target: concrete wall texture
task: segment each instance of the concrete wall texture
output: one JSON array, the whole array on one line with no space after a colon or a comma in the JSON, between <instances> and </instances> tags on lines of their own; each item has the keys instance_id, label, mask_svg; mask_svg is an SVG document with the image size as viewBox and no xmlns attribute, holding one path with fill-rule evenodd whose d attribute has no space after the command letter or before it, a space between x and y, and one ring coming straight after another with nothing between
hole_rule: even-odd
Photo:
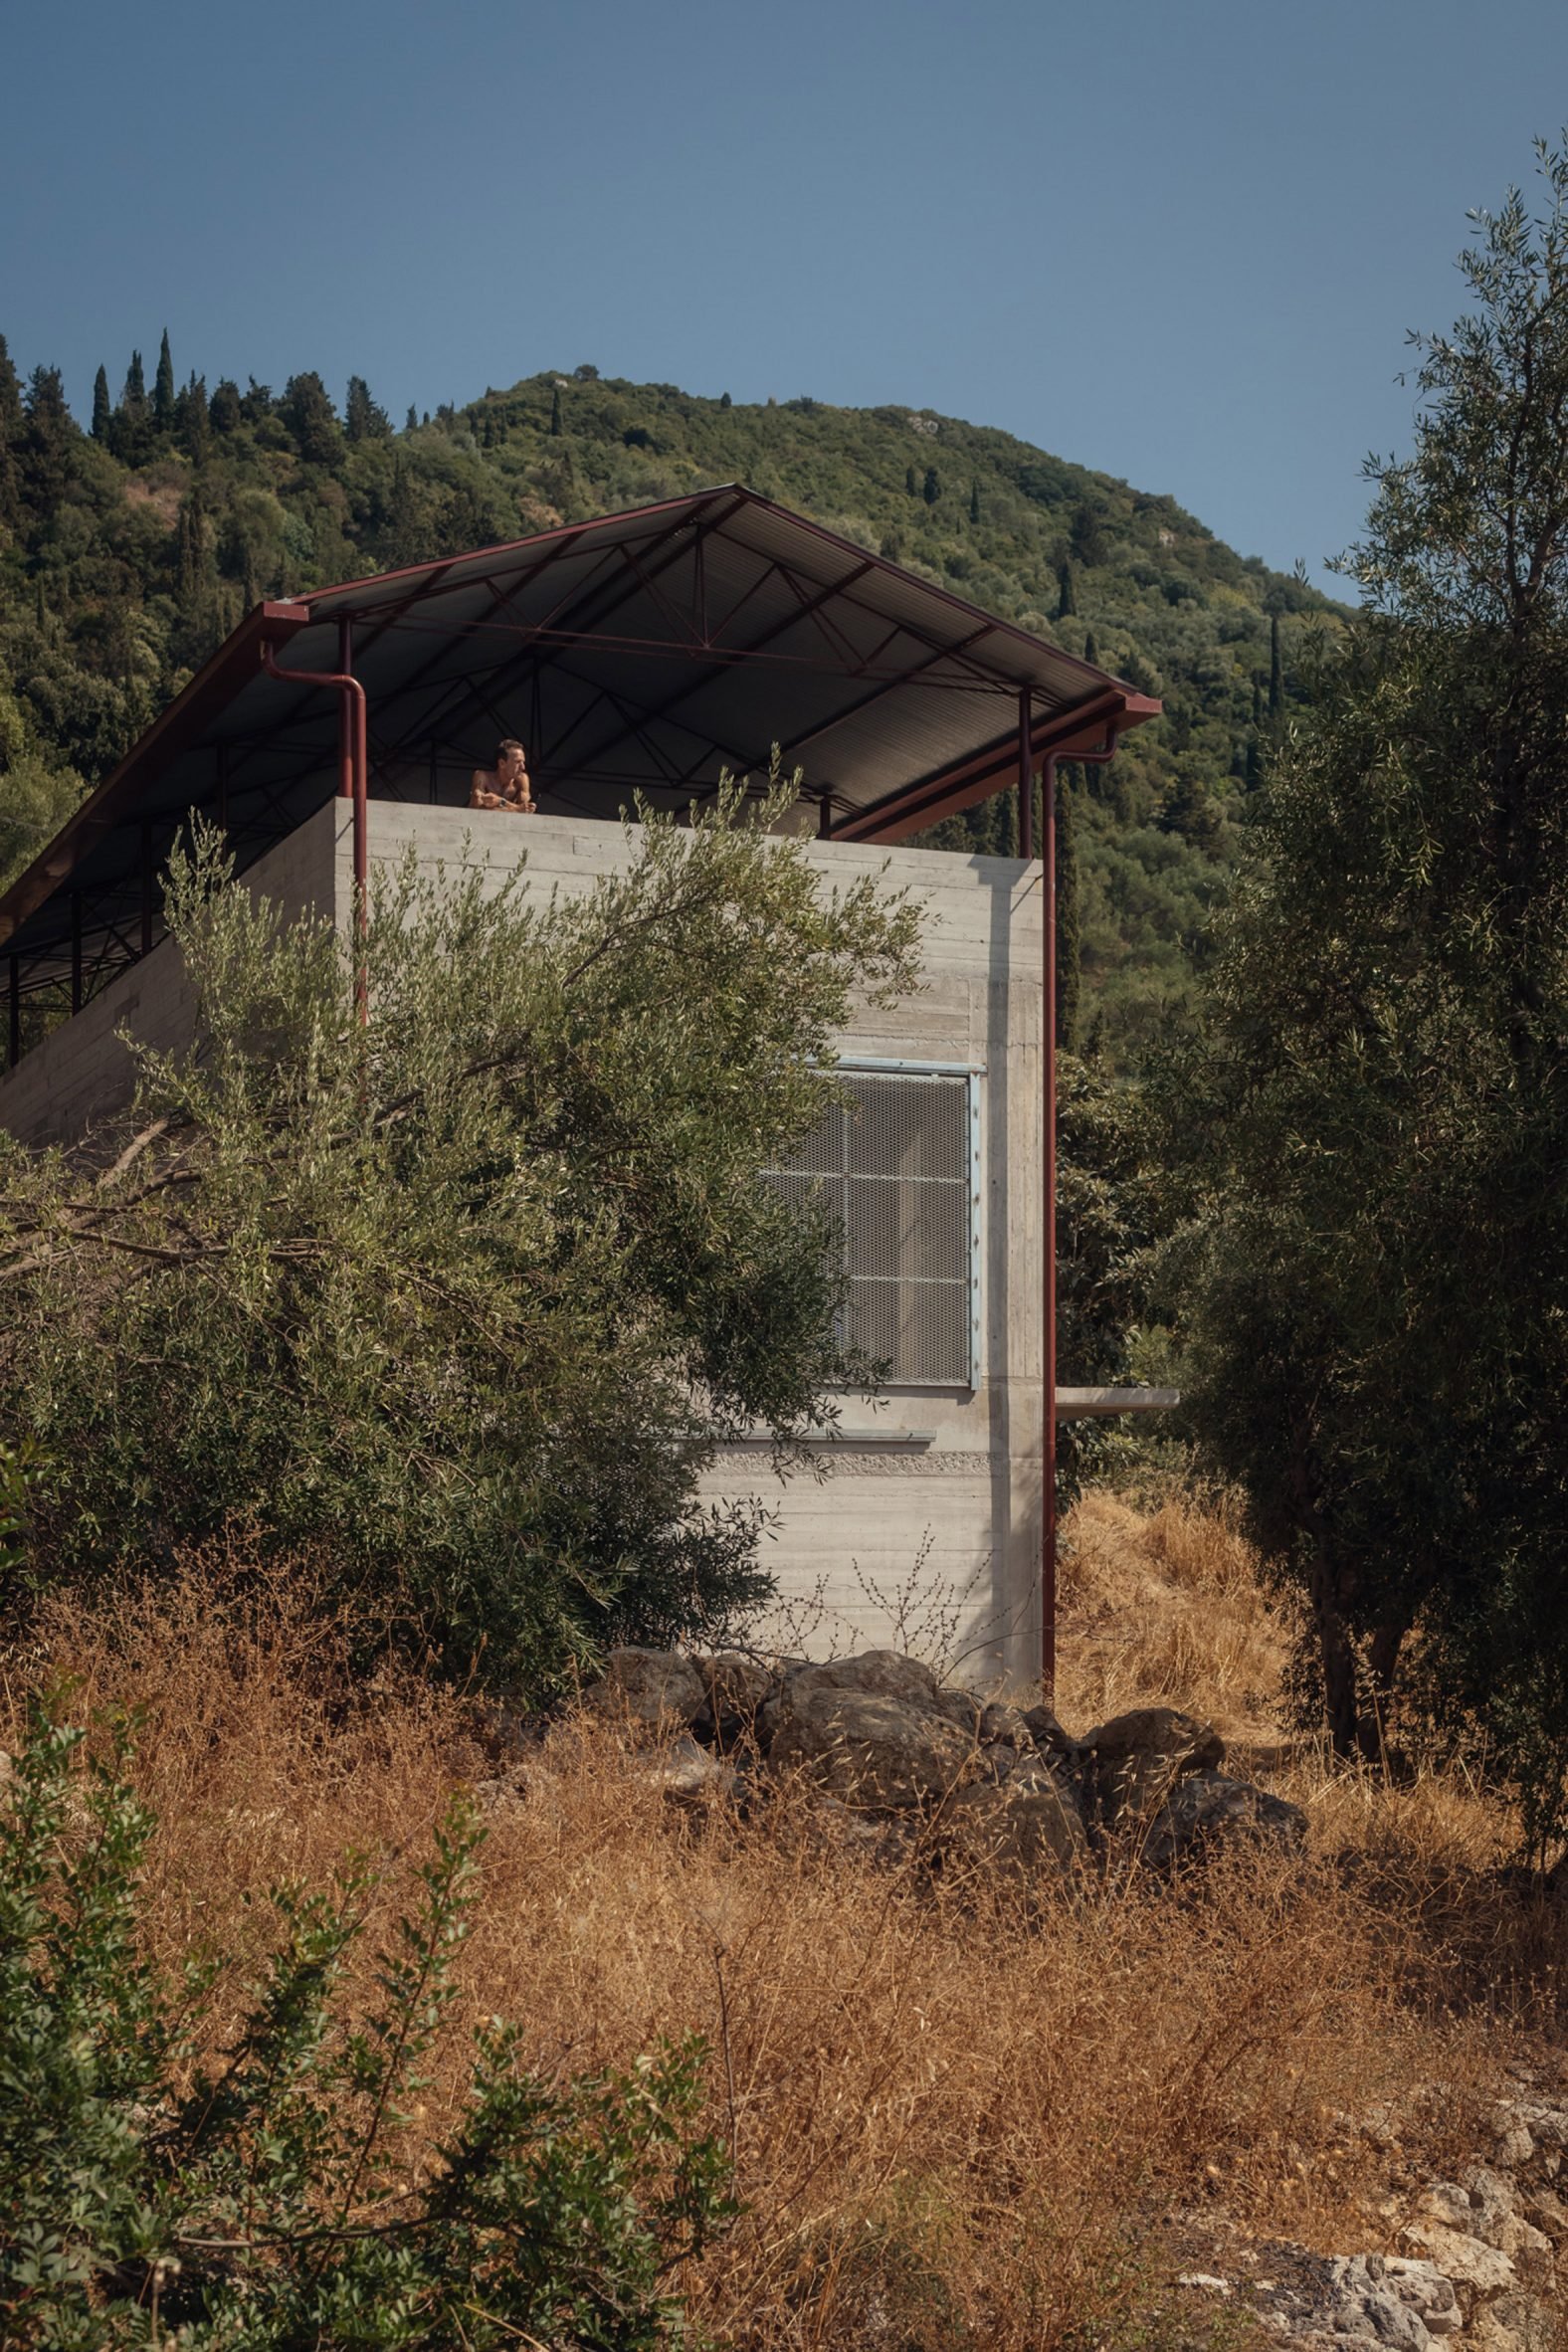
<instances>
[{"instance_id":1,"label":"concrete wall texture","mask_svg":"<svg viewBox=\"0 0 1568 2352\"><path fill-rule=\"evenodd\" d=\"M820 1449L818 1472L777 1476L766 1445L730 1447L704 1481L708 1498L757 1497L773 1515L761 1554L780 1591L768 1636L815 1655L891 1644L933 1656L973 1682L1027 1684L1038 1673L1042 1349L1041 1088L1042 919L1039 866L950 854L810 842L805 853L827 882L873 874L915 893L923 912L922 987L890 1011L862 1009L839 1044L847 1058L966 1067L979 1074L980 1350L974 1387L891 1387L874 1403L846 1396L837 1435ZM163 942L0 1080L0 1124L30 1143L73 1140L125 1104L132 1075L122 1029L166 1049L189 1038L195 1010L175 951ZM521 870L526 888L577 894L632 854L620 826L588 820L512 817L380 801L369 812L372 868L399 864L412 851L423 873L479 868L500 880ZM294 913L310 905L346 924L353 904L350 810L334 800L249 871L246 882Z\"/></svg>"}]
</instances>

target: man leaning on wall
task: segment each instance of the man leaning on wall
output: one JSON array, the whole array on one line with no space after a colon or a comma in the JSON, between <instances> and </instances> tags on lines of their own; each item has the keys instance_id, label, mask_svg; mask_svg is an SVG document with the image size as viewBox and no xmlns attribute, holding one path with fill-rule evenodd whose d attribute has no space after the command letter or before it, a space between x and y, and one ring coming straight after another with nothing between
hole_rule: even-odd
<instances>
[{"instance_id":1,"label":"man leaning on wall","mask_svg":"<svg viewBox=\"0 0 1568 2352\"><path fill-rule=\"evenodd\" d=\"M474 809L485 809L521 814L536 813L524 748L516 739L506 738L498 745L492 769L474 771L469 806Z\"/></svg>"}]
</instances>

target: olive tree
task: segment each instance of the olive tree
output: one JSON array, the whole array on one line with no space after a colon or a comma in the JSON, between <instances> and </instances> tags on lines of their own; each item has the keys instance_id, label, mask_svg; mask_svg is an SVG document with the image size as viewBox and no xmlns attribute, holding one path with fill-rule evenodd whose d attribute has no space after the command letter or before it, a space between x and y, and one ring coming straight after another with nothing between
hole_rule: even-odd
<instances>
[{"instance_id":1,"label":"olive tree","mask_svg":"<svg viewBox=\"0 0 1568 2352\"><path fill-rule=\"evenodd\" d=\"M376 891L364 947L371 1018L359 1027L343 941L324 921L292 922L233 881L218 843L203 835L170 868L167 920L200 1006L193 1042L172 1055L138 1048L136 1100L117 1130L71 1154L5 1146L0 1211L0 1434L29 1451L35 1575L50 1580L171 1560L180 1544L243 1521L265 1547L317 1553L372 1622L440 1652L450 1666L544 1686L603 1642L709 1632L762 1595L755 1510L700 1507L696 1482L722 1439L761 1424L787 1454L858 1373L835 1336L841 1277L824 1229L789 1209L757 1174L822 1117L837 1084L831 1045L857 991L880 1001L913 981L914 914L871 879L826 890L799 845L766 834L779 794L757 810L730 788L711 817L629 826L626 867L573 900L460 872L422 881L411 865Z\"/></svg>"},{"instance_id":2,"label":"olive tree","mask_svg":"<svg viewBox=\"0 0 1568 2352\"><path fill-rule=\"evenodd\" d=\"M1512 193L1497 216L1479 215L1462 266L1473 306L1449 335L1415 339L1419 404L1410 456L1368 465L1374 492L1364 538L1342 561L1364 599L1342 658L1324 670L1315 712L1279 751L1209 991L1204 1047L1184 1075L1178 1131L1199 1141L1190 1216L1178 1250L1200 1429L1224 1469L1248 1481L1266 1541L1309 1595L1328 1716L1340 1748L1369 1747L1400 1672L1419 1666L1452 1721L1480 1727L1525 1797L1534 1836L1562 1815L1568 1763L1564 1550L1568 1527L1568 155L1540 148L1541 205Z\"/></svg>"}]
</instances>

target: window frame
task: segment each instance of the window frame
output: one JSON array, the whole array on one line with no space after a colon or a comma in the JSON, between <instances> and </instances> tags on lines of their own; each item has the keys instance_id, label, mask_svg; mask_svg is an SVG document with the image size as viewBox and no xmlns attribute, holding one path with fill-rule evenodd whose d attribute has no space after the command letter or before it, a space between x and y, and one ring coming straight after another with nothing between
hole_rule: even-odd
<instances>
[{"instance_id":1,"label":"window frame","mask_svg":"<svg viewBox=\"0 0 1568 2352\"><path fill-rule=\"evenodd\" d=\"M889 1375L882 1393L912 1390L940 1393L958 1390L972 1396L980 1386L983 1357L983 1214L981 1081L986 1074L986 1064L845 1054L831 1066L843 1075L887 1078L951 1078L965 1081L965 1129L969 1210L967 1233L969 1309L966 1375L958 1380L933 1381Z\"/></svg>"}]
</instances>

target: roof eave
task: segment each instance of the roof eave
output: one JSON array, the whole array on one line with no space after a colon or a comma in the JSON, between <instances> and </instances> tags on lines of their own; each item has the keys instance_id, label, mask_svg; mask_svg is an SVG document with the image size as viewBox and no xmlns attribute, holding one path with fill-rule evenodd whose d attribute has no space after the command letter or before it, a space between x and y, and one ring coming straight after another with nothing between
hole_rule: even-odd
<instances>
[{"instance_id":1,"label":"roof eave","mask_svg":"<svg viewBox=\"0 0 1568 2352\"><path fill-rule=\"evenodd\" d=\"M1015 732L998 739L961 764L901 788L831 826L827 839L895 844L994 795L1004 779L1018 775L1019 735ZM1104 760L1113 753L1121 734L1162 714L1162 701L1121 687L1090 696L1031 729L1032 758Z\"/></svg>"}]
</instances>

